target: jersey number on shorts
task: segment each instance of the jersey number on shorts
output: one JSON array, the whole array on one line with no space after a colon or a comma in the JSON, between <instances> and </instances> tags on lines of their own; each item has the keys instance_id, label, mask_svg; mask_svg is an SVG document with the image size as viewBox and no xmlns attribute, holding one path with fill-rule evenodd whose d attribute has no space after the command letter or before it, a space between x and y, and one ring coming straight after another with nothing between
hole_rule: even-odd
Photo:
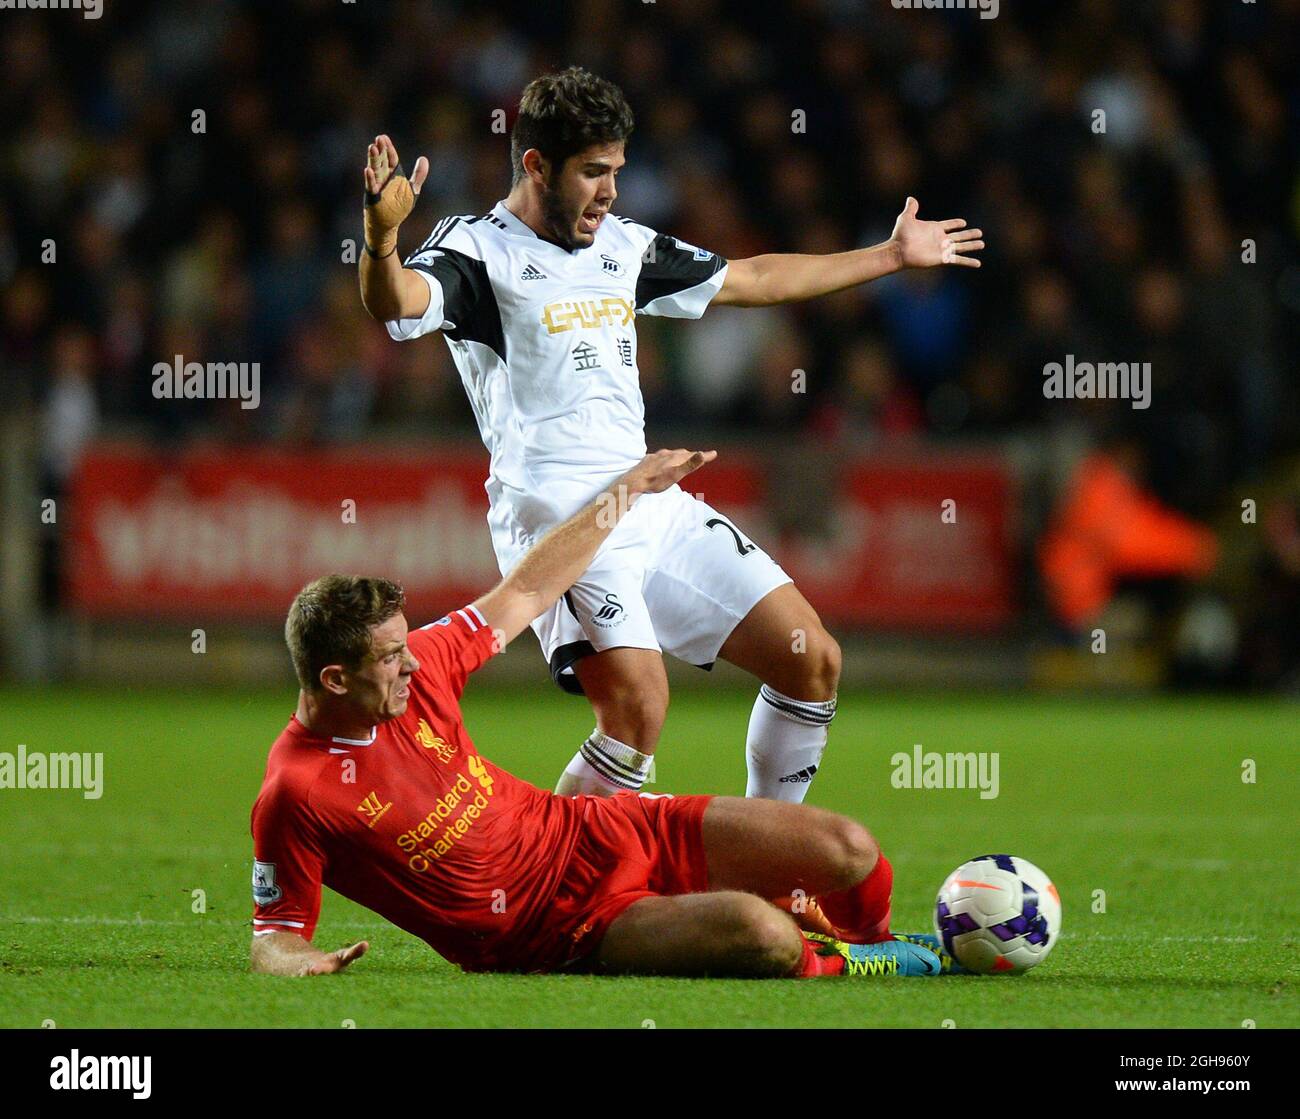
<instances>
[{"instance_id":1,"label":"jersey number on shorts","mask_svg":"<svg viewBox=\"0 0 1300 1119\"><path fill-rule=\"evenodd\" d=\"M704 522L707 528L712 529L716 526L720 526L726 529L733 537L738 554L743 557L755 550L756 544L744 541L737 529L722 517L715 517Z\"/></svg>"}]
</instances>

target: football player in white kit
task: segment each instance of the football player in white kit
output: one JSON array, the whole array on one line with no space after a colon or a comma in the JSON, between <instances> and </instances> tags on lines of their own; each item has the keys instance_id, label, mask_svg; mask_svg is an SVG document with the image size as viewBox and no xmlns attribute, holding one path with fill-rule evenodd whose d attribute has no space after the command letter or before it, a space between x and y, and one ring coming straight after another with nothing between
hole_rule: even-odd
<instances>
[{"instance_id":1,"label":"football player in white kit","mask_svg":"<svg viewBox=\"0 0 1300 1119\"><path fill-rule=\"evenodd\" d=\"M611 212L633 115L618 87L576 66L532 81L524 91L512 137L513 184L510 193L485 215L444 217L403 267L396 254L397 234L429 172L422 156L407 177L388 136L375 137L364 169L366 246L360 262L361 300L399 342L441 330L466 389L491 460L487 488L492 541L503 575L550 529L565 520L646 454L634 321L637 314L697 319L711 305L761 306L815 298L906 268L951 264L977 268L982 234L961 220L919 221L915 199L908 198L890 239L877 246L829 255L771 254L730 261ZM638 499L564 599L533 624L556 683L587 695L597 723L560 778L556 792L609 794L642 788L661 732L670 695L661 652L706 668L720 657L745 669L762 681L746 735L747 795L801 802L821 761L836 703L841 650L787 574L726 515L677 487Z\"/></svg>"}]
</instances>

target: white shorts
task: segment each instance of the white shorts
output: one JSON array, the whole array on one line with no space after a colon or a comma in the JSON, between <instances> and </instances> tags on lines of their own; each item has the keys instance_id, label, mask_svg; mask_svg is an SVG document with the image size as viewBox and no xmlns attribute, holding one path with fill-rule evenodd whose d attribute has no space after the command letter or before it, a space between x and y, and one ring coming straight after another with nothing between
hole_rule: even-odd
<instances>
[{"instance_id":1,"label":"white shorts","mask_svg":"<svg viewBox=\"0 0 1300 1119\"><path fill-rule=\"evenodd\" d=\"M532 623L556 683L568 692L583 694L572 665L583 656L620 646L664 651L707 670L736 626L771 590L792 581L780 566L715 509L674 485L664 493L640 495L601 547L585 573L555 606ZM492 513L493 541L502 571L507 573L524 554L519 541L527 538L508 510L497 507Z\"/></svg>"}]
</instances>

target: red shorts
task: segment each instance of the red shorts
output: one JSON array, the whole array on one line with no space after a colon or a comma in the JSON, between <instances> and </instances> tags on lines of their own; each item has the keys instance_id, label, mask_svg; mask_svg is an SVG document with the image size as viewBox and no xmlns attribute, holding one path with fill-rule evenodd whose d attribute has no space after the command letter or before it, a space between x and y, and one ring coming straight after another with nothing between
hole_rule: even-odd
<instances>
[{"instance_id":1,"label":"red shorts","mask_svg":"<svg viewBox=\"0 0 1300 1119\"><path fill-rule=\"evenodd\" d=\"M676 796L627 792L608 797L585 797L579 839L567 863L542 935L551 969L565 967L582 971L585 959L595 951L611 923L634 902L645 897L703 892L709 887L702 833L702 817L712 797L707 795Z\"/></svg>"}]
</instances>

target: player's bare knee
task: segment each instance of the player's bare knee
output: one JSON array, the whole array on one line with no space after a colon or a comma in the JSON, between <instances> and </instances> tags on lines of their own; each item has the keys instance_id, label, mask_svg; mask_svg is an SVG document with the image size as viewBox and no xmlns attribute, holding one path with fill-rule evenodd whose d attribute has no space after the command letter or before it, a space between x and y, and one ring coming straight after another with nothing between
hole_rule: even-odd
<instances>
[{"instance_id":1,"label":"player's bare knee","mask_svg":"<svg viewBox=\"0 0 1300 1119\"><path fill-rule=\"evenodd\" d=\"M817 637L810 641L806 669L807 680L805 685L811 693L806 699L827 700L834 696L838 688L842 665L842 652L838 643L825 629L819 629Z\"/></svg>"},{"instance_id":2,"label":"player's bare knee","mask_svg":"<svg viewBox=\"0 0 1300 1119\"><path fill-rule=\"evenodd\" d=\"M787 659L778 680L769 681L771 686L795 699L818 702L829 700L835 696L839 682L842 664L842 655L839 643L818 623L807 626L804 647Z\"/></svg>"},{"instance_id":3,"label":"player's bare knee","mask_svg":"<svg viewBox=\"0 0 1300 1119\"><path fill-rule=\"evenodd\" d=\"M781 976L790 974L801 959L803 946L802 937L797 927L788 915L767 904L768 912L755 932L755 950L756 970L765 975Z\"/></svg>"},{"instance_id":4,"label":"player's bare knee","mask_svg":"<svg viewBox=\"0 0 1300 1119\"><path fill-rule=\"evenodd\" d=\"M831 861L831 871L837 882L836 888L845 889L857 884L867 877L874 869L879 859L880 849L875 839L863 825L846 817L838 817L830 833Z\"/></svg>"},{"instance_id":5,"label":"player's bare knee","mask_svg":"<svg viewBox=\"0 0 1300 1119\"><path fill-rule=\"evenodd\" d=\"M793 920L769 902L755 895L736 894L728 907L727 936L730 957L742 963L741 970L747 974L780 975L788 973L797 963L802 951L801 938Z\"/></svg>"}]
</instances>

